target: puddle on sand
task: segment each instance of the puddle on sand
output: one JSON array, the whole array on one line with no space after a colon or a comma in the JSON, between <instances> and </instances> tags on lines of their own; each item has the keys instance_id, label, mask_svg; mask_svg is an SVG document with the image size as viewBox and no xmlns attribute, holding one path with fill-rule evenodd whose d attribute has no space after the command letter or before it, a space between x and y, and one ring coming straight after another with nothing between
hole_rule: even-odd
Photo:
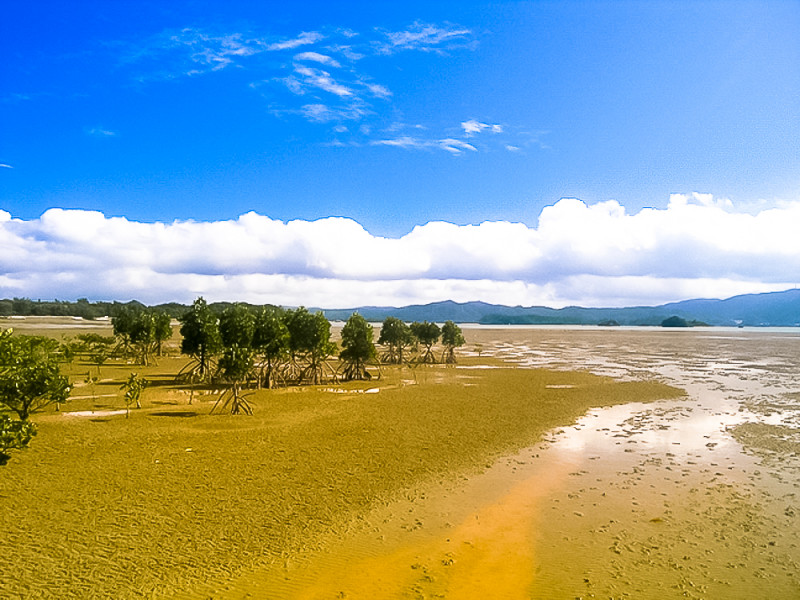
<instances>
[{"instance_id":1,"label":"puddle on sand","mask_svg":"<svg viewBox=\"0 0 800 600\"><path fill-rule=\"evenodd\" d=\"M626 377L658 377L688 390L687 400L621 406L592 411L571 429L553 438L551 448L542 456L572 454L578 466L564 487L550 496L536 539L536 575L529 598L800 598L800 530L795 519L800 499L800 456L796 453L765 453L757 446L742 447L732 435L742 423L774 423L790 430L797 417L796 378L800 361L800 336L795 332L752 332L730 336L722 332L712 338L693 332L678 336L659 331L602 334L606 342L601 349L590 342L597 334L565 332L563 336L544 333L531 344L539 353L521 357L521 363L546 365L540 354L543 345L558 362L575 364L580 358L592 371Z\"/></svg>"},{"instance_id":2,"label":"puddle on sand","mask_svg":"<svg viewBox=\"0 0 800 600\"><path fill-rule=\"evenodd\" d=\"M520 338L495 344L483 340L483 352L531 366L580 366L599 373L630 378L659 377L688 390L686 400L626 405L594 410L571 427L561 429L539 445L501 461L457 487L437 486L374 512L344 539L330 542L325 550L307 558L250 574L230 584L227 589L204 597L225 598L743 598L793 599L800 597L800 531L795 519L800 512L800 455L768 453L756 447L742 447L731 433L742 422L770 422L790 428L797 413L800 336L763 332L705 335L699 332L660 332L527 330L507 332Z\"/></svg>"}]
</instances>

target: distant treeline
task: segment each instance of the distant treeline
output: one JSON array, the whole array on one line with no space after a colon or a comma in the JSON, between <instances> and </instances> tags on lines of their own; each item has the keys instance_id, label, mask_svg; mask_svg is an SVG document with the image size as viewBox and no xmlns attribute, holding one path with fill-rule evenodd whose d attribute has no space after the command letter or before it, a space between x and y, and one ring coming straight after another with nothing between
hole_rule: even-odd
<instances>
[{"instance_id":1,"label":"distant treeline","mask_svg":"<svg viewBox=\"0 0 800 600\"><path fill-rule=\"evenodd\" d=\"M0 316L55 316L78 317L91 320L106 317L115 317L126 308L147 308L144 304L135 300L125 303L116 301L112 302L91 302L84 298L78 300L74 302L57 300L50 301L34 300L26 298L0 299ZM149 307L168 314L172 318L179 319L191 306L177 303L167 303ZM209 303L209 308L215 313L219 315L228 307L234 304L229 302ZM245 303L244 306L256 307Z\"/></svg>"}]
</instances>

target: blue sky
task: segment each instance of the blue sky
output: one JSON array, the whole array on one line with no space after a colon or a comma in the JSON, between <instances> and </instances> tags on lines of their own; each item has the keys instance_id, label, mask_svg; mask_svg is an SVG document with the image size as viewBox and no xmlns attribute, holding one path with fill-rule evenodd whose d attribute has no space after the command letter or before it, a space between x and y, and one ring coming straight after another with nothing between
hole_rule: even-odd
<instances>
[{"instance_id":1,"label":"blue sky","mask_svg":"<svg viewBox=\"0 0 800 600\"><path fill-rule=\"evenodd\" d=\"M0 296L184 299L200 293L221 298L323 305L392 304L443 299L560 305L659 302L703 295L764 291L798 283L791 238L776 259L786 268L766 274L751 266L775 260L775 255L725 253L740 250L693 238L701 233L675 229L675 211L687 204L717 214L709 226L779 214L791 220L800 199L800 2L6 2L0 27ZM98 264L93 253L105 252L86 242L80 250L47 229L60 217L84 232L95 223L97 211L122 242L130 238L115 229L244 223L240 217L252 212L287 229L293 221L312 229L326 226L329 258L312 253L295 231L281 247L263 232L272 225L248 231L269 256L293 257L259 262L244 274L234 261L185 261L165 272L154 262ZM590 247L597 258L615 255L614 245L627 247L631 253L660 252L679 238L678 248L701 244L685 272L678 272L664 258L626 270L586 266L575 248ZM659 222L648 241L572 239L582 218L573 213L578 198L585 214L613 214L625 232L654 214ZM342 235L366 240L355 255L389 241L409 255L421 252L417 270L328 268L360 259L344 255ZM56 270L33 270L32 264L51 253L89 258L103 281L91 281L74 263ZM528 241L516 258L502 248L513 235L490 235L477 225L524 226ZM542 227L560 213L578 219L555 246L544 244ZM427 254L411 243L425 234L439 240L440 248L425 244ZM148 292L146 271L160 278L161 293ZM241 230L217 250L222 254L241 241ZM714 239L738 239L732 229L716 232ZM742 243L748 248L771 246L761 239ZM131 257L135 249L112 248L120 257Z\"/></svg>"}]
</instances>

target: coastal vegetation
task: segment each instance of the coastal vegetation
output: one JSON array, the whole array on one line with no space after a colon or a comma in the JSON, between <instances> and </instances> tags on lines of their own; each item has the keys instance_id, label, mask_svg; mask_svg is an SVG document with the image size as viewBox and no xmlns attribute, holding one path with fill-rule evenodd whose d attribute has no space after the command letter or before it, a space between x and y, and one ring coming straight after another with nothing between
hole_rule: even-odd
<instances>
[{"instance_id":1,"label":"coastal vegetation","mask_svg":"<svg viewBox=\"0 0 800 600\"><path fill-rule=\"evenodd\" d=\"M341 352L331 338L331 324L322 312L310 312L304 307L293 310L264 307L259 309L243 304L228 304L218 317L201 296L180 318L180 351L190 359L173 375L176 384L212 386L221 392L210 412L253 415L253 408L249 399L254 389L293 385L317 385L327 382L372 380L371 367L380 375L380 365L373 339L373 327L360 315L354 312L341 330ZM60 341L44 336L17 336L9 329L0 333L0 414L7 412L17 415L16 422L3 415L0 457L7 463L8 450L25 448L36 433L35 425L28 424L31 414L53 405L57 408L70 397L71 386L68 377L62 374L62 363L72 366L77 356L96 366L96 375L90 369L78 381L90 386L92 398L101 379L100 369L110 358L147 368L163 354L163 346L173 335L172 321L166 311L136 306L125 306L112 318L113 336L85 333L72 340ZM432 347L440 338L439 326L429 322L408 324L388 320L384 343L394 364L402 364L404 347L422 343L424 351L416 355L405 354L413 361L429 364L437 363ZM129 417L131 405L141 409L141 396L149 381L136 373L130 373L118 387L124 391L125 415ZM465 343L460 328L449 320L444 327L442 362L456 363L455 348Z\"/></svg>"}]
</instances>

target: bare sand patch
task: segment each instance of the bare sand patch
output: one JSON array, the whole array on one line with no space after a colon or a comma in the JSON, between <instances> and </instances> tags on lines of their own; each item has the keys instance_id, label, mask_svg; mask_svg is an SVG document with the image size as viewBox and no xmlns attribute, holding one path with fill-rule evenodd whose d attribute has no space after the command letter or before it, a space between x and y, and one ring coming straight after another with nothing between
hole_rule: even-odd
<instances>
[{"instance_id":1,"label":"bare sand patch","mask_svg":"<svg viewBox=\"0 0 800 600\"><path fill-rule=\"evenodd\" d=\"M123 409L118 410L112 410L96 411L92 410L86 411L79 411L63 412L60 414L64 417L97 417L121 415L126 414L127 410Z\"/></svg>"}]
</instances>

